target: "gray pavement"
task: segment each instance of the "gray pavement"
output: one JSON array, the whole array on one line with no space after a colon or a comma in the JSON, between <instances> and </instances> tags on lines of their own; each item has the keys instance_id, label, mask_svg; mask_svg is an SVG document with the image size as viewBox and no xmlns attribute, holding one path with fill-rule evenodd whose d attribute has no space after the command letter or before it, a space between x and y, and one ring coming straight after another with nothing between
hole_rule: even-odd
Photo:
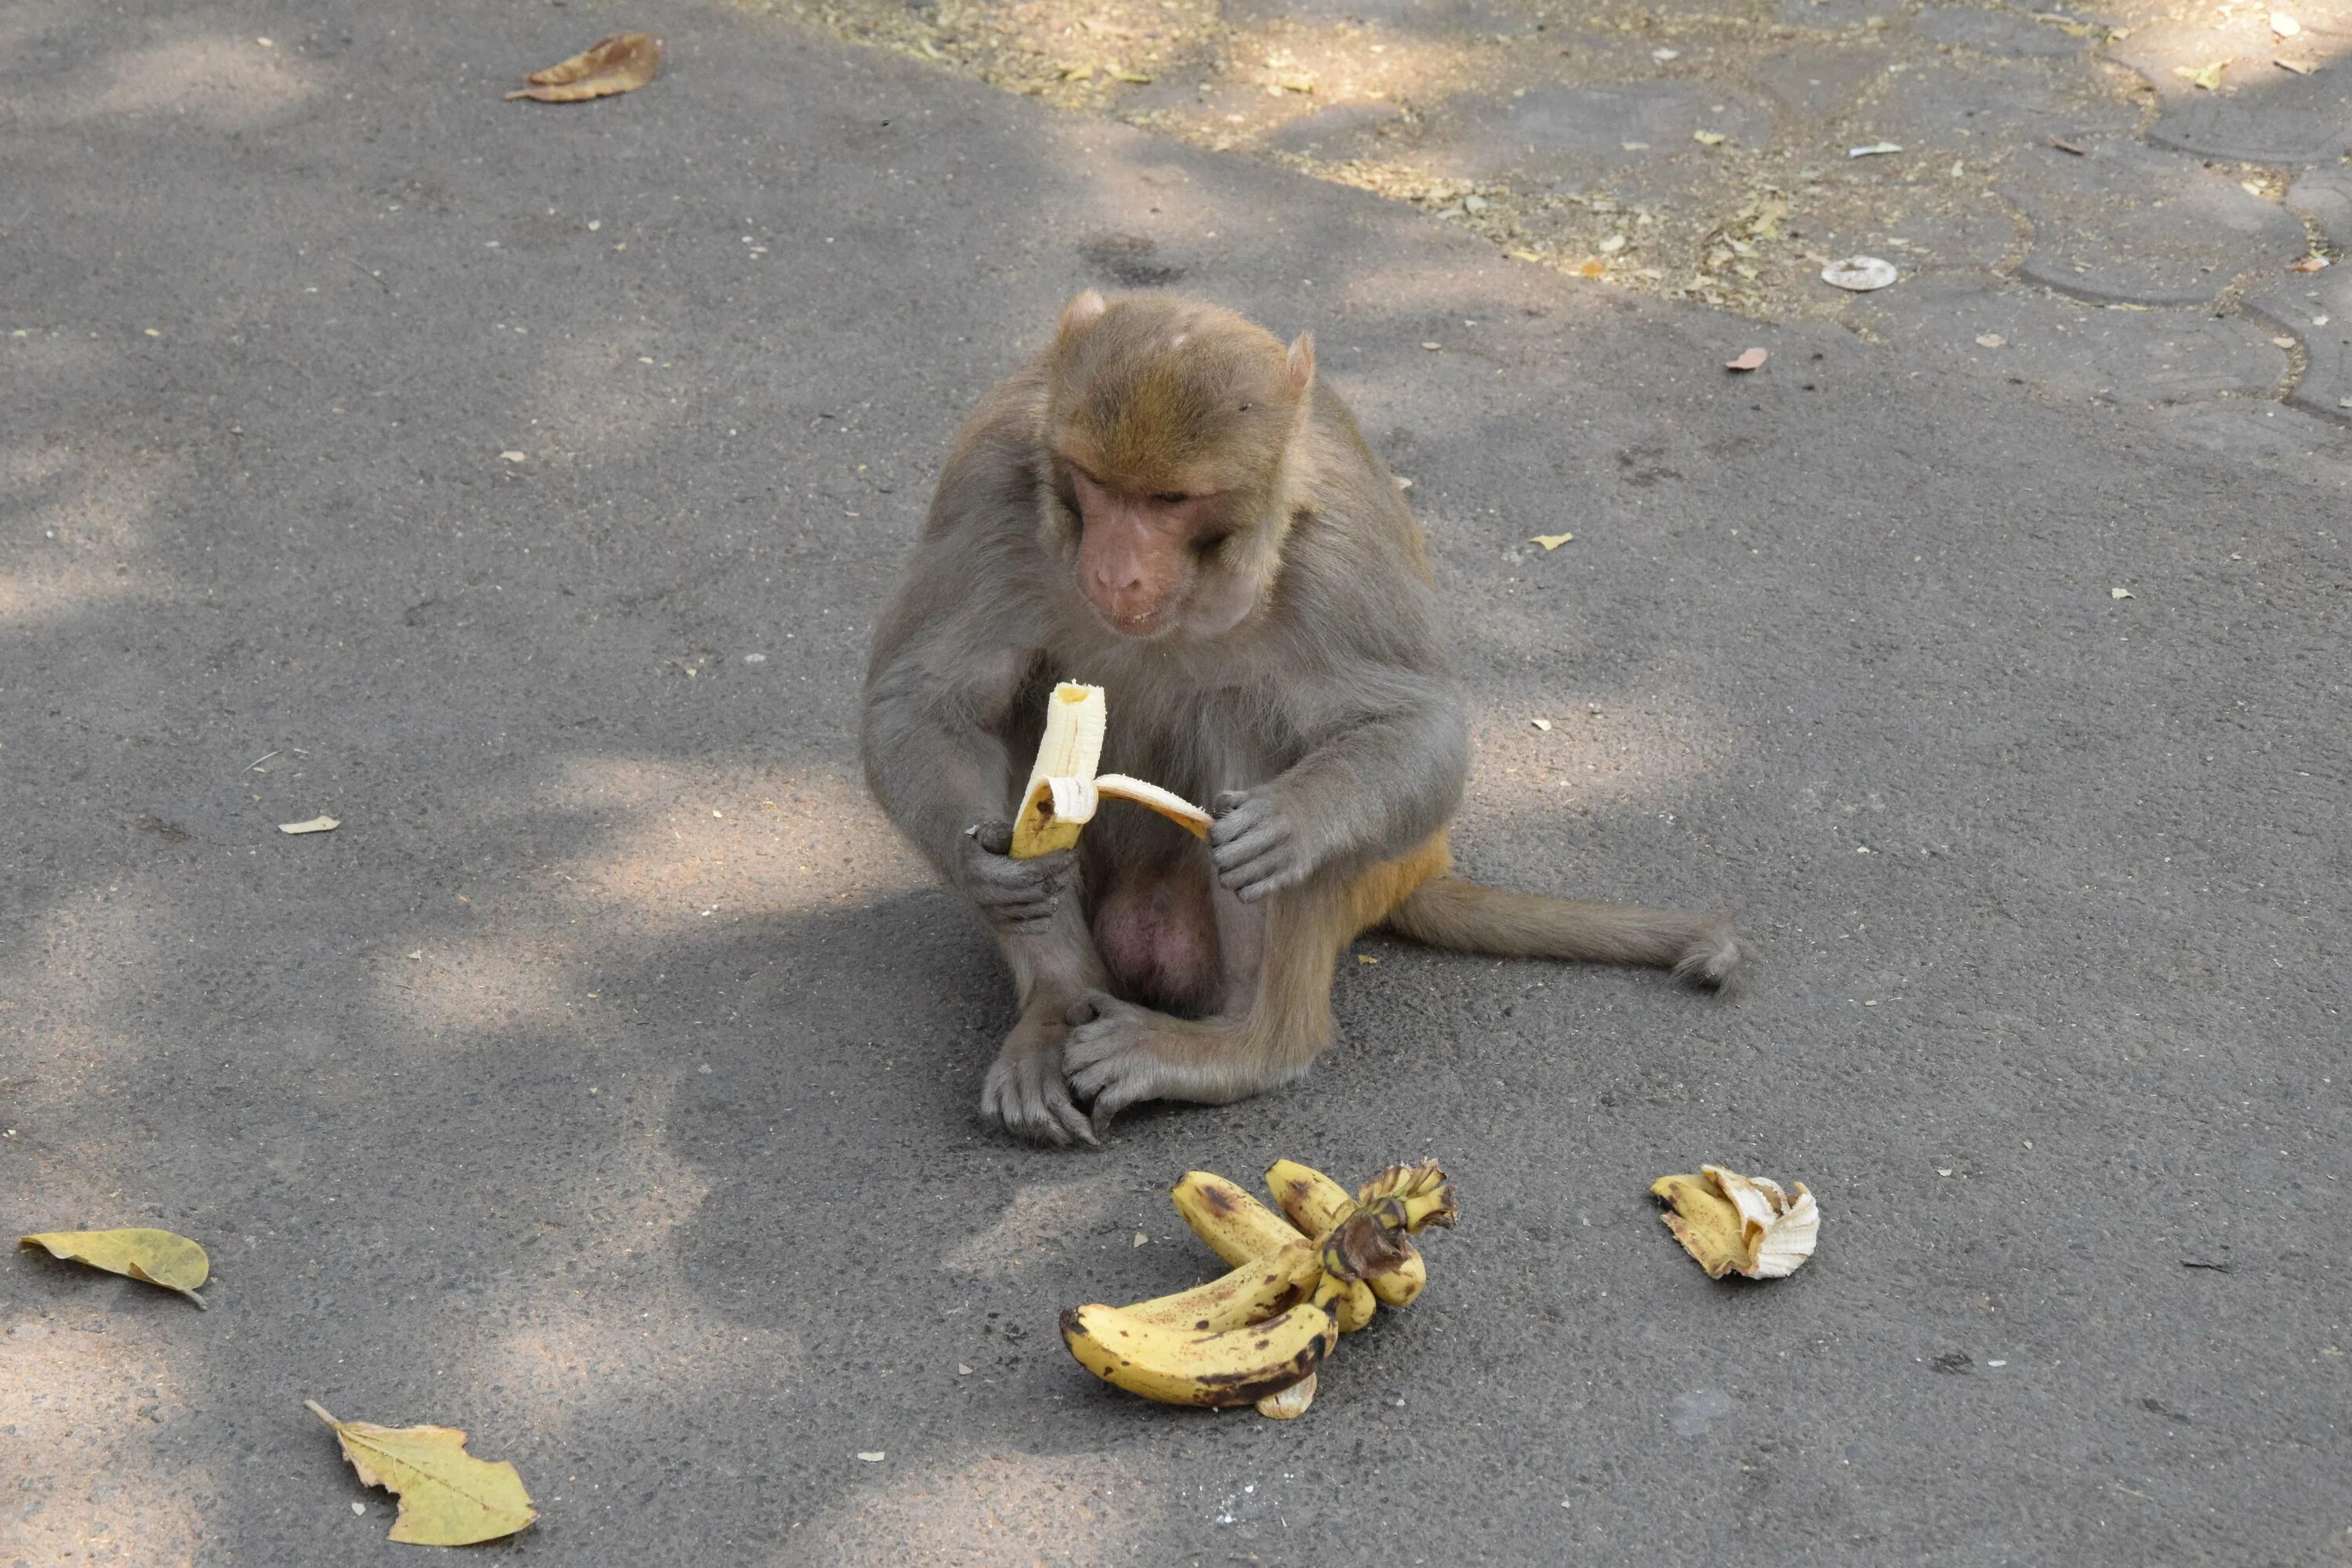
<instances>
[{"instance_id":1,"label":"gray pavement","mask_svg":"<svg viewBox=\"0 0 2352 1568\"><path fill-rule=\"evenodd\" d=\"M2175 410L1941 370L1826 322L1771 326L1575 284L1377 198L1037 106L724 7L29 4L0 28L0 1213L18 1228L163 1224L212 1249L212 1310L24 1253L0 1268L0 1563L412 1562L301 1400L364 1420L453 1423L523 1471L543 1517L509 1551L564 1563L2296 1563L2352 1561L2352 1314L2335 1239L2347 1164L2347 449L2327 422L2252 399ZM972 1110L1010 998L985 942L864 802L851 745L861 648L954 418L1080 286L1138 278L1201 290L1318 344L1425 518L1476 706L1477 774L1456 842L1474 871L1532 887L1739 905L1755 959L1741 993L1711 1002L1638 974L1480 962L1368 941L1339 976L1345 1043L1299 1088L1236 1108L1139 1114L1096 1156L1008 1146ZM1342 1345L1302 1422L1162 1410L1103 1390L1055 1342L1059 1307L1172 1289L1209 1271L1163 1198L1177 1173L1300 1157L1348 1176L1430 1153L1460 1180L1465 1222L1432 1242L1428 1296ZM1646 1184L1706 1160L1811 1184L1827 1215L1818 1259L1769 1288L1710 1284L1658 1226ZM643 24L668 35L668 73L630 98L569 110L499 101L522 71Z\"/></svg>"}]
</instances>

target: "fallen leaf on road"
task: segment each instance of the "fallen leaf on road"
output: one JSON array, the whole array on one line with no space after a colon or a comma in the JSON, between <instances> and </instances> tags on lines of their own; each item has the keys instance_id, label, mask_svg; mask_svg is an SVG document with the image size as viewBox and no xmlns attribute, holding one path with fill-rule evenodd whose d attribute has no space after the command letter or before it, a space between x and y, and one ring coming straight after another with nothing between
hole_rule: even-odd
<instances>
[{"instance_id":1,"label":"fallen leaf on road","mask_svg":"<svg viewBox=\"0 0 2352 1568\"><path fill-rule=\"evenodd\" d=\"M1726 369L1736 372L1751 372L1761 367L1769 359L1769 352L1761 347L1750 347L1730 361L1726 362Z\"/></svg>"},{"instance_id":2,"label":"fallen leaf on road","mask_svg":"<svg viewBox=\"0 0 2352 1568\"><path fill-rule=\"evenodd\" d=\"M1531 263L1539 263L1543 258L1540 254L1530 250L1521 249L1514 249L1508 253L1513 259Z\"/></svg>"},{"instance_id":3,"label":"fallen leaf on road","mask_svg":"<svg viewBox=\"0 0 2352 1568\"><path fill-rule=\"evenodd\" d=\"M1433 352L1441 351L1443 344L1433 341L1425 341L1421 343L1421 347L1424 350Z\"/></svg>"},{"instance_id":4,"label":"fallen leaf on road","mask_svg":"<svg viewBox=\"0 0 2352 1568\"><path fill-rule=\"evenodd\" d=\"M2110 589L2111 600L2121 600L2131 599L2135 597L2132 592L2126 588L2116 586Z\"/></svg>"},{"instance_id":5,"label":"fallen leaf on road","mask_svg":"<svg viewBox=\"0 0 2352 1568\"><path fill-rule=\"evenodd\" d=\"M340 826L340 820L329 816L321 816L301 822L280 825L279 831L290 835L303 835L331 831Z\"/></svg>"},{"instance_id":6,"label":"fallen leaf on road","mask_svg":"<svg viewBox=\"0 0 2352 1568\"><path fill-rule=\"evenodd\" d=\"M1111 74L1116 79L1132 84L1149 84L1153 80L1152 77L1147 74L1126 70L1115 70Z\"/></svg>"},{"instance_id":7,"label":"fallen leaf on road","mask_svg":"<svg viewBox=\"0 0 2352 1568\"><path fill-rule=\"evenodd\" d=\"M855 1456L863 1462L877 1463L884 1461L887 1458L887 1451L861 1451Z\"/></svg>"},{"instance_id":8,"label":"fallen leaf on road","mask_svg":"<svg viewBox=\"0 0 2352 1568\"><path fill-rule=\"evenodd\" d=\"M1722 133L1701 130L1694 132L1694 139L1705 145L1713 146L1723 144L1728 138Z\"/></svg>"},{"instance_id":9,"label":"fallen leaf on road","mask_svg":"<svg viewBox=\"0 0 2352 1568\"><path fill-rule=\"evenodd\" d=\"M2291 350L2296 346L2296 340L2292 336L2273 336L2270 341L2275 346L2284 350Z\"/></svg>"},{"instance_id":10,"label":"fallen leaf on road","mask_svg":"<svg viewBox=\"0 0 2352 1568\"><path fill-rule=\"evenodd\" d=\"M364 1484L390 1489L400 1497L400 1510L388 1538L398 1542L448 1546L471 1544L511 1535L531 1523L537 1516L516 1468L510 1463L483 1461L465 1452L467 1435L460 1429L432 1426L394 1428L360 1421L341 1422L316 1401L305 1401L306 1407L336 1430L343 1454Z\"/></svg>"},{"instance_id":11,"label":"fallen leaf on road","mask_svg":"<svg viewBox=\"0 0 2352 1568\"><path fill-rule=\"evenodd\" d=\"M2173 74L2203 90L2217 91L2221 89L2223 72L2233 60L2225 58L2200 68L2180 66L2173 68Z\"/></svg>"},{"instance_id":12,"label":"fallen leaf on road","mask_svg":"<svg viewBox=\"0 0 2352 1568\"><path fill-rule=\"evenodd\" d=\"M1589 279L1599 279L1605 275L1605 264L1598 257L1588 258L1574 269L1575 275Z\"/></svg>"},{"instance_id":13,"label":"fallen leaf on road","mask_svg":"<svg viewBox=\"0 0 2352 1568\"><path fill-rule=\"evenodd\" d=\"M2317 62L2286 58L2278 58L2273 60L2274 65L2294 74L2306 76L2317 71Z\"/></svg>"},{"instance_id":14,"label":"fallen leaf on road","mask_svg":"<svg viewBox=\"0 0 2352 1568\"><path fill-rule=\"evenodd\" d=\"M661 71L664 46L662 38L644 32L611 36L556 66L530 73L526 79L532 86L505 95L508 100L527 99L546 102L571 102L628 92L647 84Z\"/></svg>"},{"instance_id":15,"label":"fallen leaf on road","mask_svg":"<svg viewBox=\"0 0 2352 1568\"><path fill-rule=\"evenodd\" d=\"M2087 150L2080 145L2053 136L2049 142L2052 147L2075 156L2087 156Z\"/></svg>"},{"instance_id":16,"label":"fallen leaf on road","mask_svg":"<svg viewBox=\"0 0 2352 1568\"><path fill-rule=\"evenodd\" d=\"M1897 280L1898 273L1893 264L1881 258L1858 256L1831 262L1821 273L1822 280L1833 286L1852 291L1873 291L1889 286Z\"/></svg>"},{"instance_id":17,"label":"fallen leaf on road","mask_svg":"<svg viewBox=\"0 0 2352 1568\"><path fill-rule=\"evenodd\" d=\"M1285 90L1303 94L1311 94L1315 92L1316 85L1313 78L1302 75L1293 75L1279 78L1276 84Z\"/></svg>"},{"instance_id":18,"label":"fallen leaf on road","mask_svg":"<svg viewBox=\"0 0 2352 1568\"><path fill-rule=\"evenodd\" d=\"M1552 727L1551 721L1548 718L1540 717L1536 717L1529 720L1532 726L1541 731L1549 732Z\"/></svg>"},{"instance_id":19,"label":"fallen leaf on road","mask_svg":"<svg viewBox=\"0 0 2352 1568\"><path fill-rule=\"evenodd\" d=\"M1627 237L1621 232L1605 237L1595 247L1603 254L1613 254L1622 249L1627 243Z\"/></svg>"},{"instance_id":20,"label":"fallen leaf on road","mask_svg":"<svg viewBox=\"0 0 2352 1568\"><path fill-rule=\"evenodd\" d=\"M2328 258L2311 254L2290 265L2287 269L2298 273L2314 273L2323 269L2330 264Z\"/></svg>"},{"instance_id":21,"label":"fallen leaf on road","mask_svg":"<svg viewBox=\"0 0 2352 1568\"><path fill-rule=\"evenodd\" d=\"M1698 1174L1670 1175L1655 1181L1649 1191L1671 1208L1661 1219L1712 1279L1735 1271L1755 1279L1782 1278L1795 1271L1815 1250L1820 1217L1814 1200L1802 1184L1794 1184L1794 1198L1768 1179L1748 1177L1717 1165L1703 1165Z\"/></svg>"},{"instance_id":22,"label":"fallen leaf on road","mask_svg":"<svg viewBox=\"0 0 2352 1568\"><path fill-rule=\"evenodd\" d=\"M1905 150L1901 145L1885 140L1875 143L1849 148L1849 159L1899 153Z\"/></svg>"},{"instance_id":23,"label":"fallen leaf on road","mask_svg":"<svg viewBox=\"0 0 2352 1568\"><path fill-rule=\"evenodd\" d=\"M499 454L501 460L511 463L520 463L528 460L528 453L516 449L507 449Z\"/></svg>"},{"instance_id":24,"label":"fallen leaf on road","mask_svg":"<svg viewBox=\"0 0 2352 1568\"><path fill-rule=\"evenodd\" d=\"M1997 349L2005 345L2005 338L2000 333L1985 333L1978 336L1975 341L1979 346L1990 349Z\"/></svg>"},{"instance_id":25,"label":"fallen leaf on road","mask_svg":"<svg viewBox=\"0 0 2352 1568\"><path fill-rule=\"evenodd\" d=\"M200 1245L172 1232L151 1228L128 1228L99 1231L41 1233L22 1236L20 1245L43 1247L55 1257L120 1274L181 1293L201 1308L206 1304L194 1293L208 1279L208 1258Z\"/></svg>"},{"instance_id":26,"label":"fallen leaf on road","mask_svg":"<svg viewBox=\"0 0 2352 1568\"><path fill-rule=\"evenodd\" d=\"M1567 542L1573 541L1575 535L1571 532L1564 532L1556 535L1532 536L1528 542L1538 543L1548 553Z\"/></svg>"}]
</instances>

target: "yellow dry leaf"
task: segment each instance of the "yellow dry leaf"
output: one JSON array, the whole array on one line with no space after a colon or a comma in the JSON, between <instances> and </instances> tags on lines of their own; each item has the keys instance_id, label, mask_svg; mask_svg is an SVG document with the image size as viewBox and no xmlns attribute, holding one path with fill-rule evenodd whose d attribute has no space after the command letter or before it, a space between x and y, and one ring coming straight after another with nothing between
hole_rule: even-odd
<instances>
[{"instance_id":1,"label":"yellow dry leaf","mask_svg":"<svg viewBox=\"0 0 2352 1568\"><path fill-rule=\"evenodd\" d=\"M1694 132L1694 139L1705 145L1713 146L1723 144L1728 138L1722 133L1702 130Z\"/></svg>"},{"instance_id":2,"label":"yellow dry leaf","mask_svg":"<svg viewBox=\"0 0 2352 1568\"><path fill-rule=\"evenodd\" d=\"M1531 536L1528 542L1540 544L1548 553L1567 542L1573 541L1575 536L1571 531L1552 535Z\"/></svg>"},{"instance_id":3,"label":"yellow dry leaf","mask_svg":"<svg viewBox=\"0 0 2352 1568\"><path fill-rule=\"evenodd\" d=\"M2216 91L2220 89L2224 70L2232 61L2226 58L2200 68L2182 66L2174 68L2174 75L2204 90Z\"/></svg>"},{"instance_id":4,"label":"yellow dry leaf","mask_svg":"<svg viewBox=\"0 0 2352 1568\"><path fill-rule=\"evenodd\" d=\"M1572 269L1573 275L1590 279L1598 279L1605 276L1606 265L1599 257L1593 257L1587 259Z\"/></svg>"},{"instance_id":5,"label":"yellow dry leaf","mask_svg":"<svg viewBox=\"0 0 2352 1568\"><path fill-rule=\"evenodd\" d=\"M324 815L306 821L280 825L279 829L282 833L298 836L333 830L341 826L339 820Z\"/></svg>"},{"instance_id":6,"label":"yellow dry leaf","mask_svg":"<svg viewBox=\"0 0 2352 1568\"><path fill-rule=\"evenodd\" d=\"M394 1428L364 1422L341 1422L313 1400L305 1406L336 1430L343 1454L365 1485L385 1488L400 1496L400 1510L388 1539L407 1543L451 1546L470 1544L510 1536L534 1521L537 1516L517 1470L510 1463L483 1461L465 1452L467 1435L460 1429L431 1426Z\"/></svg>"},{"instance_id":7,"label":"yellow dry leaf","mask_svg":"<svg viewBox=\"0 0 2352 1568\"><path fill-rule=\"evenodd\" d=\"M125 1276L182 1293L201 1308L206 1304L194 1293L208 1279L208 1258L199 1244L169 1231L149 1228L125 1228L99 1231L41 1233L22 1236L20 1245L43 1247L56 1257Z\"/></svg>"},{"instance_id":8,"label":"yellow dry leaf","mask_svg":"<svg viewBox=\"0 0 2352 1568\"><path fill-rule=\"evenodd\" d=\"M572 102L631 91L650 82L660 72L665 45L659 37L641 32L611 36L556 66L530 73L526 79L532 86L505 95L509 100L528 99L546 102Z\"/></svg>"},{"instance_id":9,"label":"yellow dry leaf","mask_svg":"<svg viewBox=\"0 0 2352 1568\"><path fill-rule=\"evenodd\" d=\"M1110 73L1116 79L1131 84L1150 84L1153 79L1150 75L1135 71L1120 69Z\"/></svg>"}]
</instances>

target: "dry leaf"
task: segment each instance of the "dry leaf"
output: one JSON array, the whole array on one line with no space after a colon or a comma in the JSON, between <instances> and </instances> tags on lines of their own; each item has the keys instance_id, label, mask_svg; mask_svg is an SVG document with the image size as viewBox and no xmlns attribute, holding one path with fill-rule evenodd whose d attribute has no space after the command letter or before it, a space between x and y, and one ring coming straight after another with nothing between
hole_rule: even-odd
<instances>
[{"instance_id":1,"label":"dry leaf","mask_svg":"<svg viewBox=\"0 0 2352 1568\"><path fill-rule=\"evenodd\" d=\"M1727 141L1727 137L1722 133L1701 130L1694 132L1694 139L1703 144L1709 146L1720 145Z\"/></svg>"},{"instance_id":2,"label":"dry leaf","mask_svg":"<svg viewBox=\"0 0 2352 1568\"><path fill-rule=\"evenodd\" d=\"M1539 253L1525 249L1514 249L1508 253L1513 259L1529 263L1539 263L1543 258Z\"/></svg>"},{"instance_id":3,"label":"dry leaf","mask_svg":"<svg viewBox=\"0 0 2352 1568\"><path fill-rule=\"evenodd\" d=\"M2121 600L2131 599L2135 597L2131 591L2123 587L2118 586L2110 588L2110 595L2112 600Z\"/></svg>"},{"instance_id":4,"label":"dry leaf","mask_svg":"<svg viewBox=\"0 0 2352 1568\"><path fill-rule=\"evenodd\" d=\"M510 463L521 463L528 460L528 453L518 449L507 449L499 454L501 460Z\"/></svg>"},{"instance_id":5,"label":"dry leaf","mask_svg":"<svg viewBox=\"0 0 2352 1568\"><path fill-rule=\"evenodd\" d=\"M875 1463L883 1462L887 1458L887 1451L860 1451L855 1457L863 1462Z\"/></svg>"},{"instance_id":6,"label":"dry leaf","mask_svg":"<svg viewBox=\"0 0 2352 1568\"><path fill-rule=\"evenodd\" d=\"M471 1544L511 1535L531 1523L537 1516L516 1469L510 1463L483 1461L466 1453L467 1434L460 1429L431 1426L394 1428L360 1421L341 1422L314 1400L305 1406L336 1430L343 1454L364 1484L390 1489L400 1497L400 1510L388 1539L407 1543L449 1546Z\"/></svg>"},{"instance_id":7,"label":"dry leaf","mask_svg":"<svg viewBox=\"0 0 2352 1568\"><path fill-rule=\"evenodd\" d=\"M1989 349L1997 349L2005 345L2005 338L2000 333L1985 333L1978 336L1975 340L1978 345Z\"/></svg>"},{"instance_id":8,"label":"dry leaf","mask_svg":"<svg viewBox=\"0 0 2352 1568\"><path fill-rule=\"evenodd\" d=\"M2174 68L2173 74L2203 90L2217 91L2221 89L2223 72L2232 61L2229 58L2210 63L2201 68L2181 66Z\"/></svg>"},{"instance_id":9,"label":"dry leaf","mask_svg":"<svg viewBox=\"0 0 2352 1568\"><path fill-rule=\"evenodd\" d=\"M1902 145L1885 141L1874 143L1849 148L1849 159L1899 153L1904 151Z\"/></svg>"},{"instance_id":10,"label":"dry leaf","mask_svg":"<svg viewBox=\"0 0 2352 1568\"><path fill-rule=\"evenodd\" d=\"M2270 340L2274 346L2284 350L2293 350L2296 345L2296 340L2292 336L2273 336Z\"/></svg>"},{"instance_id":11,"label":"dry leaf","mask_svg":"<svg viewBox=\"0 0 2352 1568\"><path fill-rule=\"evenodd\" d=\"M1548 718L1540 717L1530 718L1530 724L1540 731L1549 731L1553 726Z\"/></svg>"},{"instance_id":12,"label":"dry leaf","mask_svg":"<svg viewBox=\"0 0 2352 1568\"><path fill-rule=\"evenodd\" d=\"M1763 347L1750 347L1730 361L1726 362L1726 369L1737 372L1751 372L1761 367L1769 359L1769 352Z\"/></svg>"},{"instance_id":13,"label":"dry leaf","mask_svg":"<svg viewBox=\"0 0 2352 1568\"><path fill-rule=\"evenodd\" d=\"M199 1244L168 1231L151 1228L125 1228L99 1231L41 1233L22 1236L20 1245L43 1247L55 1257L117 1273L181 1293L201 1308L206 1305L195 1292L208 1279L208 1258Z\"/></svg>"},{"instance_id":14,"label":"dry leaf","mask_svg":"<svg viewBox=\"0 0 2352 1568\"><path fill-rule=\"evenodd\" d=\"M1590 279L1599 279L1605 275L1605 265L1598 257L1587 259L1573 269L1574 275Z\"/></svg>"},{"instance_id":15,"label":"dry leaf","mask_svg":"<svg viewBox=\"0 0 2352 1568\"><path fill-rule=\"evenodd\" d=\"M2075 156L2087 156L2087 150L2082 146L2056 137L2051 137L2049 142L2052 147Z\"/></svg>"},{"instance_id":16,"label":"dry leaf","mask_svg":"<svg viewBox=\"0 0 2352 1568\"><path fill-rule=\"evenodd\" d=\"M556 66L530 73L526 79L533 85L506 95L509 100L528 99L546 102L571 102L628 92L647 84L659 73L663 62L664 40L648 33L631 33L611 36Z\"/></svg>"},{"instance_id":17,"label":"dry leaf","mask_svg":"<svg viewBox=\"0 0 2352 1568\"><path fill-rule=\"evenodd\" d=\"M1548 552L1574 539L1575 535L1571 532L1565 532L1554 535L1532 536L1528 542L1538 543Z\"/></svg>"},{"instance_id":18,"label":"dry leaf","mask_svg":"<svg viewBox=\"0 0 2352 1568\"><path fill-rule=\"evenodd\" d=\"M2288 270L2299 273L2315 273L2326 268L2330 263L2327 258L2316 255L2310 255L2289 266Z\"/></svg>"},{"instance_id":19,"label":"dry leaf","mask_svg":"<svg viewBox=\"0 0 2352 1568\"><path fill-rule=\"evenodd\" d=\"M2281 57L2273 60L2274 65L2292 73L2305 76L2313 74L2318 68L2315 62Z\"/></svg>"},{"instance_id":20,"label":"dry leaf","mask_svg":"<svg viewBox=\"0 0 2352 1568\"><path fill-rule=\"evenodd\" d=\"M1433 341L1425 341L1421 343L1422 348L1426 351L1436 352L1442 349L1442 343Z\"/></svg>"},{"instance_id":21,"label":"dry leaf","mask_svg":"<svg viewBox=\"0 0 2352 1568\"><path fill-rule=\"evenodd\" d=\"M302 822L280 825L279 831L290 835L303 835L331 831L341 826L339 820L323 815Z\"/></svg>"},{"instance_id":22,"label":"dry leaf","mask_svg":"<svg viewBox=\"0 0 2352 1568\"><path fill-rule=\"evenodd\" d=\"M1153 78L1147 74L1127 70L1115 70L1110 73L1116 79L1128 83L1140 85L1151 83Z\"/></svg>"}]
</instances>

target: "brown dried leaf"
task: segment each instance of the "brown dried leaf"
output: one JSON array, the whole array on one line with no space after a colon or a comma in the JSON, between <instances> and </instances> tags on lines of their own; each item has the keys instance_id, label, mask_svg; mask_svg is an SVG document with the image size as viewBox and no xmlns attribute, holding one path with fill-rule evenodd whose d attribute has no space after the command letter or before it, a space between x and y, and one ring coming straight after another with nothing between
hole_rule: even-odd
<instances>
[{"instance_id":1,"label":"brown dried leaf","mask_svg":"<svg viewBox=\"0 0 2352 1568\"><path fill-rule=\"evenodd\" d=\"M2307 256L2289 266L2288 270L2299 273L2315 273L2326 268L2330 263L2327 258L2315 254Z\"/></svg>"},{"instance_id":2,"label":"brown dried leaf","mask_svg":"<svg viewBox=\"0 0 2352 1568\"><path fill-rule=\"evenodd\" d=\"M627 92L647 84L660 72L665 45L660 37L645 32L614 35L553 67L530 73L526 79L532 86L506 95L509 100L526 99L545 102L573 102Z\"/></svg>"},{"instance_id":3,"label":"brown dried leaf","mask_svg":"<svg viewBox=\"0 0 2352 1568\"><path fill-rule=\"evenodd\" d=\"M1761 367L1769 359L1769 352L1761 347L1750 347L1730 361L1726 362L1726 369L1736 372L1751 372Z\"/></svg>"}]
</instances>

